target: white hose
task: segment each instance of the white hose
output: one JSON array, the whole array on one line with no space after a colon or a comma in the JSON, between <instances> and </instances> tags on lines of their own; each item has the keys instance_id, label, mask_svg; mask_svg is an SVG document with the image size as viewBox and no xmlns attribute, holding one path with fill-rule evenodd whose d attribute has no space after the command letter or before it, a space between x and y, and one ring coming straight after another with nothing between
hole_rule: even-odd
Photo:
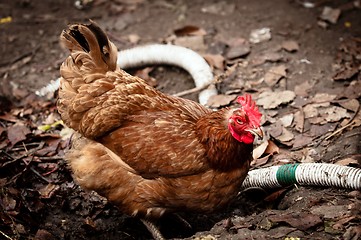
<instances>
[{"instance_id":1,"label":"white hose","mask_svg":"<svg viewBox=\"0 0 361 240\"><path fill-rule=\"evenodd\" d=\"M147 65L154 64L158 65L159 64L174 65L184 69L191 75L197 88L206 88L199 92L199 101L202 105L206 105L209 98L217 94L217 91L213 83L213 76L211 68L202 56L192 50L184 47L173 45L152 44L119 51L118 54L118 59L117 63L121 69L125 69ZM35 92L38 96L43 96L54 91L59 88L60 83L60 79L57 79L46 86Z\"/></svg>"},{"instance_id":2,"label":"white hose","mask_svg":"<svg viewBox=\"0 0 361 240\"><path fill-rule=\"evenodd\" d=\"M267 168L249 171L248 175L243 183L242 188L256 187L267 188L274 188L296 184L310 186L323 186L356 189L361 189L361 169L350 167L324 163L305 163L301 164L289 164L278 166L274 166Z\"/></svg>"}]
</instances>

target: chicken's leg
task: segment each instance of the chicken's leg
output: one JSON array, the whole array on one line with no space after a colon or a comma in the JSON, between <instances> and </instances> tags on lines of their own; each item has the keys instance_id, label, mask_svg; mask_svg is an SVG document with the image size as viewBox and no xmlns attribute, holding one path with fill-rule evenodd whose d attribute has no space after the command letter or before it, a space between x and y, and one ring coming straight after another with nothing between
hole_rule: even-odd
<instances>
[{"instance_id":1,"label":"chicken's leg","mask_svg":"<svg viewBox=\"0 0 361 240\"><path fill-rule=\"evenodd\" d=\"M155 240L165 240L165 239L157 227L154 223L146 219L140 219L146 227L150 232Z\"/></svg>"}]
</instances>

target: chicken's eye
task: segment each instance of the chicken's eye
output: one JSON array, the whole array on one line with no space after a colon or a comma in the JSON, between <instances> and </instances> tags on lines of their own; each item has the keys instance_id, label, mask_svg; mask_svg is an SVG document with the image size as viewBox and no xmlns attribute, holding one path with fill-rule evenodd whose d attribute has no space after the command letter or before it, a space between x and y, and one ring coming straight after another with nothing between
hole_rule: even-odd
<instances>
[{"instance_id":1,"label":"chicken's eye","mask_svg":"<svg viewBox=\"0 0 361 240\"><path fill-rule=\"evenodd\" d=\"M238 124L243 124L243 121L241 119L237 118L236 121Z\"/></svg>"}]
</instances>

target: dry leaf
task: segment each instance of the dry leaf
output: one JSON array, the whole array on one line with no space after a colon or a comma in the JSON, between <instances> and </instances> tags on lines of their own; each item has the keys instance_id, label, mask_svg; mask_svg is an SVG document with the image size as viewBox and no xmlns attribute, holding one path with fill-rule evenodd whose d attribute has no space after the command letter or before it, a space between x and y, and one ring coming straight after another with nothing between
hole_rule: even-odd
<instances>
[{"instance_id":1,"label":"dry leaf","mask_svg":"<svg viewBox=\"0 0 361 240\"><path fill-rule=\"evenodd\" d=\"M314 124L325 124L329 122L336 122L344 118L350 118L350 116L346 109L340 107L334 106L332 106L328 108L320 108L318 111L318 116L316 117L310 118L309 121Z\"/></svg>"},{"instance_id":2,"label":"dry leaf","mask_svg":"<svg viewBox=\"0 0 361 240\"><path fill-rule=\"evenodd\" d=\"M282 123L279 121L278 121L274 124L272 124L268 131L271 136L275 138L276 138L282 134L283 128Z\"/></svg>"},{"instance_id":3,"label":"dry leaf","mask_svg":"<svg viewBox=\"0 0 361 240\"><path fill-rule=\"evenodd\" d=\"M313 97L311 98L311 102L316 103L328 103L333 100L338 96L336 95L325 93L318 93Z\"/></svg>"},{"instance_id":4,"label":"dry leaf","mask_svg":"<svg viewBox=\"0 0 361 240\"><path fill-rule=\"evenodd\" d=\"M188 25L181 28L174 30L174 32L176 35L177 36L185 36L189 35L198 36L202 36L206 35L206 31L203 29L196 26L190 25Z\"/></svg>"},{"instance_id":5,"label":"dry leaf","mask_svg":"<svg viewBox=\"0 0 361 240\"><path fill-rule=\"evenodd\" d=\"M279 148L273 141L269 140L268 141L268 145L265 151L265 153L272 154L270 155L278 154L279 152Z\"/></svg>"},{"instance_id":6,"label":"dry leaf","mask_svg":"<svg viewBox=\"0 0 361 240\"><path fill-rule=\"evenodd\" d=\"M314 206L310 208L311 213L323 216L323 218L328 219L334 219L342 216L348 213L348 206L346 205L321 205L319 206Z\"/></svg>"},{"instance_id":7,"label":"dry leaf","mask_svg":"<svg viewBox=\"0 0 361 240\"><path fill-rule=\"evenodd\" d=\"M278 140L283 143L288 142L294 139L294 134L285 128L283 128L282 133L281 135L276 138Z\"/></svg>"},{"instance_id":8,"label":"dry leaf","mask_svg":"<svg viewBox=\"0 0 361 240\"><path fill-rule=\"evenodd\" d=\"M252 155L253 155L253 159L257 159L261 157L264 153L267 148L269 143L268 141L265 141L260 144L260 145L255 148L254 149Z\"/></svg>"},{"instance_id":9,"label":"dry leaf","mask_svg":"<svg viewBox=\"0 0 361 240\"><path fill-rule=\"evenodd\" d=\"M299 45L296 41L292 40L288 40L290 41L286 41L282 42L281 47L282 45L282 48L289 52L294 52L299 50Z\"/></svg>"},{"instance_id":10,"label":"dry leaf","mask_svg":"<svg viewBox=\"0 0 361 240\"><path fill-rule=\"evenodd\" d=\"M310 228L318 225L323 223L322 219L317 215L311 213L303 212L297 213L291 212L289 213L285 213L274 215L267 217L273 222L285 222L294 227L303 231L304 231Z\"/></svg>"},{"instance_id":11,"label":"dry leaf","mask_svg":"<svg viewBox=\"0 0 361 240\"><path fill-rule=\"evenodd\" d=\"M174 42L175 45L183 46L184 47L189 48L197 52L205 52L205 51L207 48L207 46L205 45L203 36L183 36L185 37L180 37L175 39Z\"/></svg>"},{"instance_id":12,"label":"dry leaf","mask_svg":"<svg viewBox=\"0 0 361 240\"><path fill-rule=\"evenodd\" d=\"M295 85L294 91L296 95L305 97L308 96L308 92L313 88L313 84L311 84L307 81L303 82L303 83L296 86Z\"/></svg>"},{"instance_id":13,"label":"dry leaf","mask_svg":"<svg viewBox=\"0 0 361 240\"><path fill-rule=\"evenodd\" d=\"M285 91L276 92L266 91L261 93L258 97L257 104L261 106L265 109L272 109L277 108L280 104L285 104L294 100L295 96L296 96L294 92L289 90L285 90Z\"/></svg>"},{"instance_id":14,"label":"dry leaf","mask_svg":"<svg viewBox=\"0 0 361 240\"><path fill-rule=\"evenodd\" d=\"M286 72L287 68L285 65L278 65L280 66L275 66L271 68L267 71L265 75L264 80L268 86L273 86L282 78L286 76Z\"/></svg>"},{"instance_id":15,"label":"dry leaf","mask_svg":"<svg viewBox=\"0 0 361 240\"><path fill-rule=\"evenodd\" d=\"M294 117L295 116L291 113L292 114L288 114L281 117L280 120L281 121L283 126L286 127L292 126L290 125L292 124Z\"/></svg>"},{"instance_id":16,"label":"dry leaf","mask_svg":"<svg viewBox=\"0 0 361 240\"><path fill-rule=\"evenodd\" d=\"M304 112L301 110L297 111L294 115L294 127L298 132L302 133L304 129Z\"/></svg>"},{"instance_id":17,"label":"dry leaf","mask_svg":"<svg viewBox=\"0 0 361 240\"><path fill-rule=\"evenodd\" d=\"M349 80L359 72L359 69L356 67L352 68L344 68L335 74L333 78L336 81L345 80Z\"/></svg>"},{"instance_id":18,"label":"dry leaf","mask_svg":"<svg viewBox=\"0 0 361 240\"><path fill-rule=\"evenodd\" d=\"M30 129L22 123L15 123L15 124L7 128L7 136L12 146L13 146L17 143L26 139L26 135L31 133Z\"/></svg>"},{"instance_id":19,"label":"dry leaf","mask_svg":"<svg viewBox=\"0 0 361 240\"><path fill-rule=\"evenodd\" d=\"M340 102L338 103L344 108L353 112L355 112L359 109L360 105L359 101L356 99L351 99L346 101Z\"/></svg>"},{"instance_id":20,"label":"dry leaf","mask_svg":"<svg viewBox=\"0 0 361 240\"><path fill-rule=\"evenodd\" d=\"M249 45L247 44L243 44L241 45L235 46L231 46L227 52L226 57L228 59L233 59L237 58L244 57L249 54L251 50Z\"/></svg>"},{"instance_id":21,"label":"dry leaf","mask_svg":"<svg viewBox=\"0 0 361 240\"><path fill-rule=\"evenodd\" d=\"M41 199L42 198L48 199L52 197L55 192L56 194L56 192L60 187L59 185L55 185L50 183L47 185L42 187L39 191L40 195L41 195Z\"/></svg>"},{"instance_id":22,"label":"dry leaf","mask_svg":"<svg viewBox=\"0 0 361 240\"><path fill-rule=\"evenodd\" d=\"M310 135L316 137L326 134L328 132L334 131L336 126L335 123L327 123L323 125L311 125L310 131Z\"/></svg>"},{"instance_id":23,"label":"dry leaf","mask_svg":"<svg viewBox=\"0 0 361 240\"><path fill-rule=\"evenodd\" d=\"M308 136L305 136L301 134L299 134L295 136L295 140L293 144L293 148L298 148L303 146L307 146L308 144L312 142L313 138Z\"/></svg>"},{"instance_id":24,"label":"dry leaf","mask_svg":"<svg viewBox=\"0 0 361 240\"><path fill-rule=\"evenodd\" d=\"M217 69L224 70L225 64L225 59L222 55L218 54L204 54L203 56L208 63L208 64Z\"/></svg>"},{"instance_id":25,"label":"dry leaf","mask_svg":"<svg viewBox=\"0 0 361 240\"><path fill-rule=\"evenodd\" d=\"M281 53L277 52L266 52L261 55L257 56L255 56L255 58L251 60L251 64L255 66L260 65L266 62L276 62L283 61L283 55Z\"/></svg>"},{"instance_id":26,"label":"dry leaf","mask_svg":"<svg viewBox=\"0 0 361 240\"><path fill-rule=\"evenodd\" d=\"M304 117L305 119L314 117L318 116L318 111L317 107L314 106L316 105L310 104L309 104L304 107L303 108Z\"/></svg>"},{"instance_id":27,"label":"dry leaf","mask_svg":"<svg viewBox=\"0 0 361 240\"><path fill-rule=\"evenodd\" d=\"M353 164L357 165L358 163L359 162L355 159L351 158L347 158L340 160L335 163L335 164L344 166L348 166Z\"/></svg>"},{"instance_id":28,"label":"dry leaf","mask_svg":"<svg viewBox=\"0 0 361 240\"><path fill-rule=\"evenodd\" d=\"M208 106L212 107L217 108L229 105L232 101L236 99L237 95L227 95L219 94L221 95L216 95L209 99L207 105Z\"/></svg>"}]
</instances>

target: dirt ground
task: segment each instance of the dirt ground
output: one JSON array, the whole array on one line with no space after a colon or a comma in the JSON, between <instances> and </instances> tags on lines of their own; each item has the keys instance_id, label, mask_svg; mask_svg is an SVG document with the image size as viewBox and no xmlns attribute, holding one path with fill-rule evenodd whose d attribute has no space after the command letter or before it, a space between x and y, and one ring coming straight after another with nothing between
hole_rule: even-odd
<instances>
[{"instance_id":1,"label":"dirt ground","mask_svg":"<svg viewBox=\"0 0 361 240\"><path fill-rule=\"evenodd\" d=\"M284 0L230 1L111 0L94 0L80 8L74 7L75 0L16 0L12 1L0 1L0 166L0 239L151 239L150 234L139 220L124 215L95 193L82 191L72 180L71 174L62 157L69 143L61 137L61 125L54 124L59 118L55 105L55 97L36 97L34 92L59 76L59 66L68 54L59 46L58 37L68 23L83 22L92 19L105 28L111 40L121 49L148 43L170 42L189 47L205 56L221 81L216 84L222 96L213 106L227 106L232 101L228 97L241 92L251 92L260 104L265 117L263 123L270 145L275 143L272 152L263 151L252 164L253 168L298 162L327 162L361 168L360 128L361 64L361 20L360 1L288 1ZM224 211L208 215L189 213L180 213L193 226L189 229L170 216L158 221L161 230L168 239L361 239L361 194L359 190L293 186L274 190L255 189L241 192L237 201ZM168 66L153 67L133 73L156 79L155 86L166 93L175 93L193 87L192 79L184 70ZM250 40L251 31L269 27L271 38L257 42ZM295 95L289 100L277 95L281 101L273 107L269 105L270 92L283 92L288 90ZM195 93L189 97L197 100Z\"/></svg>"}]
</instances>

